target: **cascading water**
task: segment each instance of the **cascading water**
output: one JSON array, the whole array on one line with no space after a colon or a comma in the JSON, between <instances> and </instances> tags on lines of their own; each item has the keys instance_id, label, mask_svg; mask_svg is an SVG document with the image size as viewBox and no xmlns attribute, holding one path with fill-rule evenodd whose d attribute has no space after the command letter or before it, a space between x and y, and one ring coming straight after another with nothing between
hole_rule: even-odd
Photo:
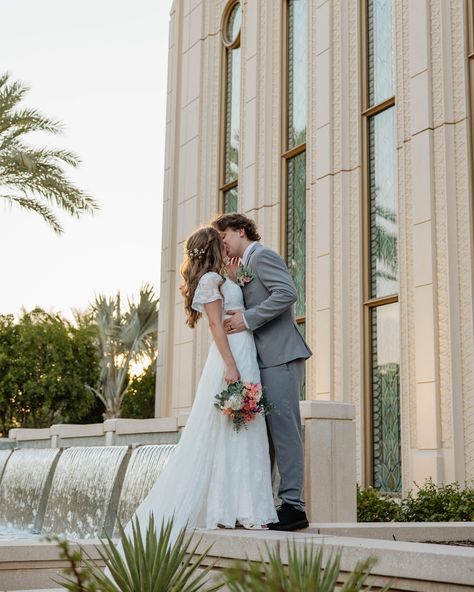
<instances>
[{"instance_id":1,"label":"cascading water","mask_svg":"<svg viewBox=\"0 0 474 592\"><path fill-rule=\"evenodd\" d=\"M26 530L30 530L34 528L40 506L42 502L42 497L51 468L60 451L56 449L22 449L14 451L5 461L6 463L0 483L0 523L9 528L16 528ZM0 466L2 461L0 456Z\"/></svg>"},{"instance_id":2,"label":"cascading water","mask_svg":"<svg viewBox=\"0 0 474 592\"><path fill-rule=\"evenodd\" d=\"M61 534L75 538L88 538L102 536L113 496L115 483L121 466L128 449L125 445L109 447L98 446L96 447L73 447L65 450L61 456L56 468L46 508L42 532L48 534Z\"/></svg>"},{"instance_id":3,"label":"cascading water","mask_svg":"<svg viewBox=\"0 0 474 592\"><path fill-rule=\"evenodd\" d=\"M175 445L147 445L136 448L133 452L128 465L122 488L117 514L117 521L124 525L130 520L135 510L148 493L169 459L175 448ZM114 536L118 536L118 530L116 525Z\"/></svg>"},{"instance_id":4,"label":"cascading water","mask_svg":"<svg viewBox=\"0 0 474 592\"><path fill-rule=\"evenodd\" d=\"M7 462L12 452L12 451L7 449L5 450L0 450L0 481L1 479Z\"/></svg>"}]
</instances>

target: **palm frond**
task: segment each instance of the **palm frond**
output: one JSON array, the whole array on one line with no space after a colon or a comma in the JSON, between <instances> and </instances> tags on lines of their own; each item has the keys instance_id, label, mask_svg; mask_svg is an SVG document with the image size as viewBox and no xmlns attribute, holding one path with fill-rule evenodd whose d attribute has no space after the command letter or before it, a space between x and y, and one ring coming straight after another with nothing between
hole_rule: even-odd
<instances>
[{"instance_id":1,"label":"palm frond","mask_svg":"<svg viewBox=\"0 0 474 592\"><path fill-rule=\"evenodd\" d=\"M57 234L61 234L63 230L57 218L50 209L37 199L12 195L6 195L0 193L0 197L6 200L11 205L15 204L18 205L24 209L30 210L41 215L43 219L47 221L50 226Z\"/></svg>"},{"instance_id":2,"label":"palm frond","mask_svg":"<svg viewBox=\"0 0 474 592\"><path fill-rule=\"evenodd\" d=\"M19 81L10 81L10 74L0 74L0 196L24 208L37 213L58 233L63 232L53 208L61 210L74 217L79 217L84 214L91 214L99 209L95 200L69 180L63 166L77 167L81 161L72 151L56 149L35 148L28 145L22 140L28 133L40 131L55 134L61 133L63 128L62 124L43 115L35 109L18 107L29 89Z\"/></svg>"}]
</instances>

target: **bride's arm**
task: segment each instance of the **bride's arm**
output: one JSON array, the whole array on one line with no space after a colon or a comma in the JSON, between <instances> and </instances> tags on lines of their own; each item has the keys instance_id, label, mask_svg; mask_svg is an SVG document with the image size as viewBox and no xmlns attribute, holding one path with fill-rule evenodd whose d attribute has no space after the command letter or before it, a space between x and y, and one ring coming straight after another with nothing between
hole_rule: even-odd
<instances>
[{"instance_id":1,"label":"bride's arm","mask_svg":"<svg viewBox=\"0 0 474 592\"><path fill-rule=\"evenodd\" d=\"M228 339L225 333L222 322L222 300L217 300L204 304L204 305L210 329L218 350L222 357L226 366L225 379L228 384L233 383L240 379L240 375L237 368L234 358L229 345Z\"/></svg>"}]
</instances>

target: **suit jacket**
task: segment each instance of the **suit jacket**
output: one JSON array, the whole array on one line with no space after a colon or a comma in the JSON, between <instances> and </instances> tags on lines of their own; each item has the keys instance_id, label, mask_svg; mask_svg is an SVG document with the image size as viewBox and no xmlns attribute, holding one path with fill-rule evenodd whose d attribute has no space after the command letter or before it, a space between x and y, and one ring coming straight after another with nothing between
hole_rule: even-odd
<instances>
[{"instance_id":1,"label":"suit jacket","mask_svg":"<svg viewBox=\"0 0 474 592\"><path fill-rule=\"evenodd\" d=\"M273 250L256 243L249 252L247 267L251 268L254 278L242 287L246 307L245 316L248 325L254 336L258 357L259 367L264 368L280 365L299 358L309 358L312 354L298 329L294 319L293 306L297 299L296 289L284 260Z\"/></svg>"}]
</instances>

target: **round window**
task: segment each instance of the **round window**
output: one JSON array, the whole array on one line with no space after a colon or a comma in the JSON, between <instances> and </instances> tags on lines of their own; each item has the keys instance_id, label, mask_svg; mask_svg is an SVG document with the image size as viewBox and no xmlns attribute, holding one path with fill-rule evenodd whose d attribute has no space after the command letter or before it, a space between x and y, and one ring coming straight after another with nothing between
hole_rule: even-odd
<instances>
[{"instance_id":1,"label":"round window","mask_svg":"<svg viewBox=\"0 0 474 592\"><path fill-rule=\"evenodd\" d=\"M242 17L240 1L236 2L232 2L228 7L224 16L223 36L224 44L229 47L234 47L238 46L240 39L241 17Z\"/></svg>"}]
</instances>

